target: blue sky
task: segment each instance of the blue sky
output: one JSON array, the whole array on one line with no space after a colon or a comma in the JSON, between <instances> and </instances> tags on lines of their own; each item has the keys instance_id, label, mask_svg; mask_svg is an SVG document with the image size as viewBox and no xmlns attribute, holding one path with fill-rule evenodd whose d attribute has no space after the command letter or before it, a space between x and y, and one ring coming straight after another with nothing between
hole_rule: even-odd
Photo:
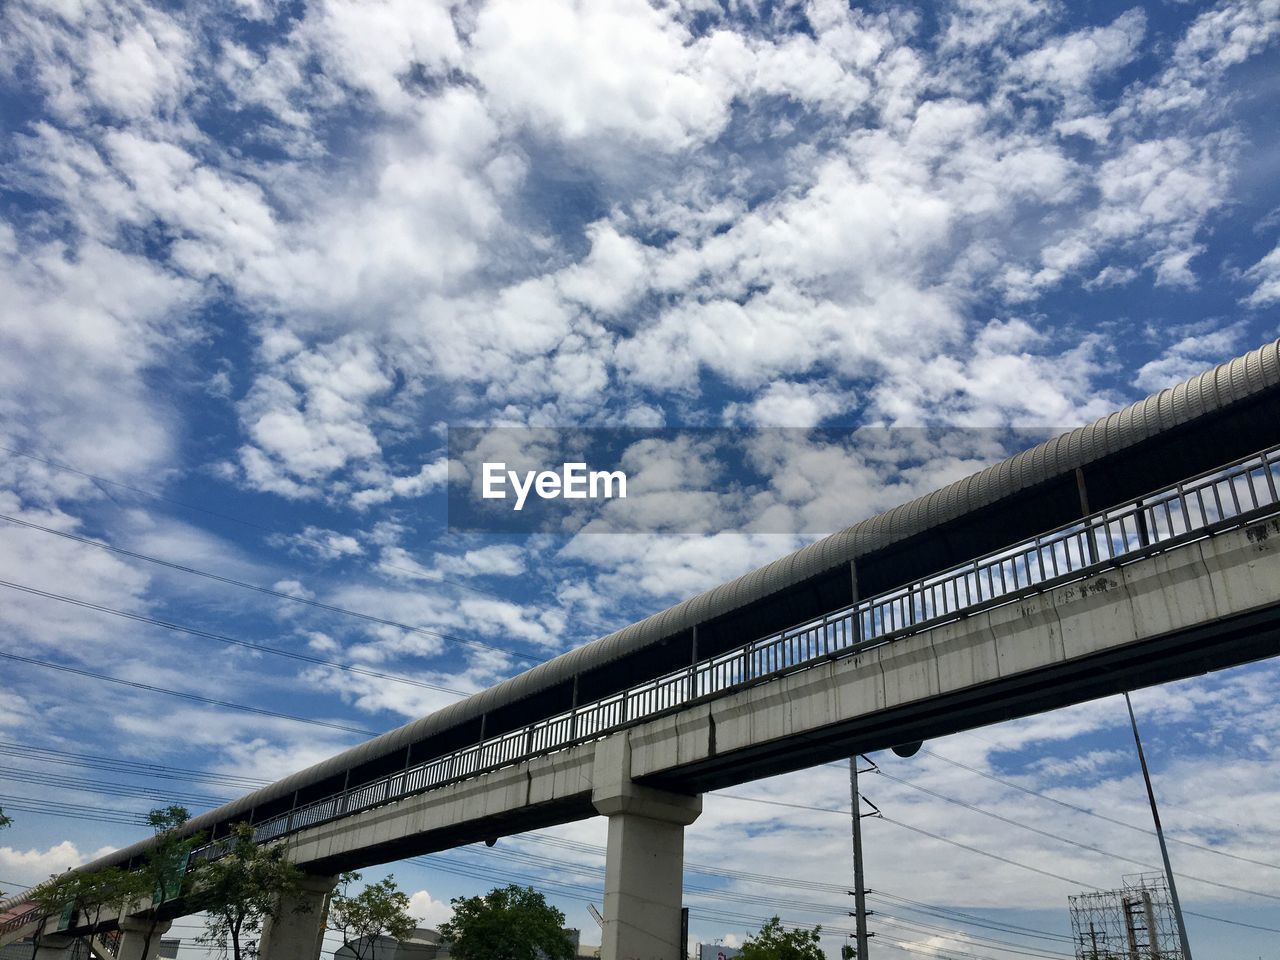
<instances>
[{"instance_id":1,"label":"blue sky","mask_svg":"<svg viewBox=\"0 0 1280 960\"><path fill-rule=\"evenodd\" d=\"M769 560L802 542L785 535L464 537L446 530L443 462L446 426L1070 427L1280 335L1279 2L1076 4L1015 0L873 5L549 0L285 4L259 0L185 6L54 0L7 3L0 12L0 514L424 629L378 625L201 579L10 523L0 524L0 580L434 685L428 688L317 667L0 587L0 651L347 728L384 731L477 689ZM23 810L52 799L115 811L146 810L146 798L117 796L122 781L214 798L237 792L224 782L151 779L38 760L31 747L271 780L361 738L343 730L221 707L10 660L0 667L4 792L18 822L0 838L0 889L28 882L140 835L136 827ZM1277 844L1277 668L1263 664L1140 694L1169 825L1179 838L1261 861ZM1140 866L1084 851L882 779L867 788L899 820L1070 878L1050 878L878 822L868 826L873 887L916 900L1063 934L1074 880L1110 887ZM735 873L688 878L755 901L694 900L696 938L739 937L770 915L842 926L841 898L794 888L826 914L764 905L781 887L739 873L847 883L847 823L837 816L715 795L689 834L689 860ZM933 744L936 754L1139 825L1145 821L1121 704L1107 701ZM979 450L903 470L849 450L820 458L799 442L771 452L768 505L836 528L985 463ZM884 763L932 790L1139 861L1157 862L1150 836L1036 799L932 756ZM474 873L558 876L539 856L580 861L587 872L558 878L599 889L599 856L584 848L511 841L524 865L479 850L456 854ZM919 914L942 932L888 925L908 913L883 904L883 942L1013 959L997 945L944 938L1013 935ZM1175 862L1197 876L1257 891L1277 891L1276 869L1175 844ZM1183 899L1200 912L1280 928L1277 901L1188 880ZM845 786L840 770L820 769L728 792L835 808ZM492 885L438 865L393 867L433 922L448 898ZM1275 934L1195 920L1197 957L1275 956ZM591 931L583 900L547 886L575 923ZM601 823L551 832L574 843L601 844Z\"/></svg>"}]
</instances>

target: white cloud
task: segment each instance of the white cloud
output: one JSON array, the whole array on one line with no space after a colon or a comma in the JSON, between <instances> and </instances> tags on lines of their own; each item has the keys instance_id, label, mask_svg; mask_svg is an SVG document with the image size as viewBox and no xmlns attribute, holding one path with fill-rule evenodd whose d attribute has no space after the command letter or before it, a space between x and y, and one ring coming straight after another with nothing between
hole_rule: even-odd
<instances>
[{"instance_id":1,"label":"white cloud","mask_svg":"<svg viewBox=\"0 0 1280 960\"><path fill-rule=\"evenodd\" d=\"M437 929L452 916L452 908L448 903L437 900L426 890L418 890L410 894L409 915L419 921L422 925Z\"/></svg>"},{"instance_id":2,"label":"white cloud","mask_svg":"<svg viewBox=\"0 0 1280 960\"><path fill-rule=\"evenodd\" d=\"M44 850L36 849L21 850L6 846L0 848L0 869L6 877L28 885L33 885L47 879L50 875L59 873L99 856L112 851L111 847L83 852L71 841L65 840Z\"/></svg>"},{"instance_id":3,"label":"white cloud","mask_svg":"<svg viewBox=\"0 0 1280 960\"><path fill-rule=\"evenodd\" d=\"M277 373L260 376L239 407L251 443L240 450L240 464L246 481L255 487L289 496L302 496L315 493L317 484L354 463L375 459L381 450L369 422L374 419L373 403L390 389L393 382L377 352L363 340L347 338L313 351L300 352L277 366Z\"/></svg>"},{"instance_id":4,"label":"white cloud","mask_svg":"<svg viewBox=\"0 0 1280 960\"><path fill-rule=\"evenodd\" d=\"M158 111L169 112L175 107L190 82L189 72L195 46L188 35L170 18L156 10L145 10L143 22L116 22L112 32L96 30L88 35L85 86L96 102L125 117L145 118Z\"/></svg>"},{"instance_id":5,"label":"white cloud","mask_svg":"<svg viewBox=\"0 0 1280 960\"><path fill-rule=\"evenodd\" d=\"M88 241L75 251L59 243L29 244L16 241L8 227L0 230L8 238L0 255L0 415L6 424L0 431L8 446L35 450L52 459L71 461L84 470L119 478L139 477L168 463L172 441L170 415L145 384L142 375L184 345L189 334L179 314L198 296L195 287L145 260Z\"/></svg>"},{"instance_id":6,"label":"white cloud","mask_svg":"<svg viewBox=\"0 0 1280 960\"><path fill-rule=\"evenodd\" d=\"M1092 336L1056 354L1041 351L1046 345L1041 335L1024 319L991 322L977 332L968 357L897 358L887 376L872 391L872 408L889 423L904 426L933 423L988 427L1014 423L1019 426L1071 427L1107 413L1117 405L1119 399L1099 392L1094 379L1107 360L1101 339Z\"/></svg>"},{"instance_id":7,"label":"white cloud","mask_svg":"<svg viewBox=\"0 0 1280 960\"><path fill-rule=\"evenodd\" d=\"M351 504L359 509L387 502L395 498L415 498L442 489L448 481L448 460L443 456L429 463L423 464L418 473L404 476L392 476L385 479L382 486L372 487L357 491L351 497Z\"/></svg>"},{"instance_id":8,"label":"white cloud","mask_svg":"<svg viewBox=\"0 0 1280 960\"><path fill-rule=\"evenodd\" d=\"M1171 63L1154 82L1136 87L1131 108L1158 113L1177 110L1207 109L1211 111L1222 109L1221 82L1227 70L1266 50L1280 35L1280 4L1275 0L1239 0L1218 4L1198 15L1174 49Z\"/></svg>"},{"instance_id":9,"label":"white cloud","mask_svg":"<svg viewBox=\"0 0 1280 960\"><path fill-rule=\"evenodd\" d=\"M105 109L119 119L148 122L171 116L195 84L192 67L199 61L199 49L179 20L162 11L137 2L104 4L91 1L42 10L40 3L7 7L4 17L7 32L14 40L0 56L0 66L11 72L28 67L54 113L72 122L83 122L94 109Z\"/></svg>"},{"instance_id":10,"label":"white cloud","mask_svg":"<svg viewBox=\"0 0 1280 960\"><path fill-rule=\"evenodd\" d=\"M1146 16L1140 9L1132 9L1122 14L1108 26L1090 28L1050 40L1044 46L1022 55L1010 66L1010 76L1027 84L1037 91L1066 98L1070 108L1087 104L1091 101L1085 96L1100 76L1110 73L1130 62L1136 54L1145 32Z\"/></svg>"},{"instance_id":11,"label":"white cloud","mask_svg":"<svg viewBox=\"0 0 1280 960\"><path fill-rule=\"evenodd\" d=\"M729 33L695 40L668 10L637 0L623 0L606 6L572 4L566 0L496 0L481 7L471 39L471 66L494 107L519 121L550 129L571 142L589 138L619 136L646 142L660 149L678 150L715 135L724 127L734 86L731 73L743 58L742 43Z\"/></svg>"},{"instance_id":12,"label":"white cloud","mask_svg":"<svg viewBox=\"0 0 1280 960\"><path fill-rule=\"evenodd\" d=\"M1134 381L1135 385L1150 394L1172 386L1238 354L1245 329L1243 324L1235 323L1190 334L1169 345L1157 359L1148 362L1139 368Z\"/></svg>"},{"instance_id":13,"label":"white cloud","mask_svg":"<svg viewBox=\"0 0 1280 960\"><path fill-rule=\"evenodd\" d=\"M794 427L813 427L830 418L852 421L856 411L856 394L828 382L811 382L797 383L781 381L769 385L754 398L749 405L731 405L726 408L724 416L728 423L741 418L757 426Z\"/></svg>"},{"instance_id":14,"label":"white cloud","mask_svg":"<svg viewBox=\"0 0 1280 960\"><path fill-rule=\"evenodd\" d=\"M1046 0L958 0L948 12L941 47L946 52L986 47L991 44L1014 43L1029 35L1034 39L1037 33L1036 25L1054 12L1055 4Z\"/></svg>"},{"instance_id":15,"label":"white cloud","mask_svg":"<svg viewBox=\"0 0 1280 960\"><path fill-rule=\"evenodd\" d=\"M1254 285L1254 289L1244 301L1248 305L1256 307L1264 306L1280 301L1280 246L1279 244L1244 273L1244 278Z\"/></svg>"}]
</instances>

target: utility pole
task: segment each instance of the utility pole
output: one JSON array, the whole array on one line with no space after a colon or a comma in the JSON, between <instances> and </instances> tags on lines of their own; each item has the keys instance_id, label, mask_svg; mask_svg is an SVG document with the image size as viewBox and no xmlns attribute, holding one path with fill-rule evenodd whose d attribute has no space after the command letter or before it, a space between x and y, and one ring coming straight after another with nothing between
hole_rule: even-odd
<instances>
[{"instance_id":1,"label":"utility pole","mask_svg":"<svg viewBox=\"0 0 1280 960\"><path fill-rule=\"evenodd\" d=\"M1176 919L1183 960L1193 960L1189 944L1182 912L1155 796L1129 693L1125 691L1124 696L1131 722L1131 726L1162 856L1164 868L1169 887L1172 906Z\"/></svg>"},{"instance_id":2,"label":"utility pole","mask_svg":"<svg viewBox=\"0 0 1280 960\"><path fill-rule=\"evenodd\" d=\"M861 798L858 783L858 769L859 755L855 754L849 760L852 824L852 834L854 865L854 876L855 920L857 960L868 960L868 944L867 919L868 913L866 909L861 826Z\"/></svg>"}]
</instances>

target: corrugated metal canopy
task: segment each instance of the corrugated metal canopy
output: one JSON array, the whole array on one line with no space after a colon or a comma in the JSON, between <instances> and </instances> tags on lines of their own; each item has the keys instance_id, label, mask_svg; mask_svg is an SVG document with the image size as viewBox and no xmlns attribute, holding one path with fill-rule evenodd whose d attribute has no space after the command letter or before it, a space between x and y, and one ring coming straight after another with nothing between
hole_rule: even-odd
<instances>
[{"instance_id":1,"label":"corrugated metal canopy","mask_svg":"<svg viewBox=\"0 0 1280 960\"><path fill-rule=\"evenodd\" d=\"M1280 339L1092 423L1063 434L940 489L840 531L770 563L424 717L386 733L237 800L192 819L187 829L205 830L367 762L397 752L418 741L565 682L578 675L735 610L889 545L994 503L1021 490L1085 466L1177 426L1280 387ZM143 851L150 841L143 841L89 864L89 869L120 862Z\"/></svg>"}]
</instances>

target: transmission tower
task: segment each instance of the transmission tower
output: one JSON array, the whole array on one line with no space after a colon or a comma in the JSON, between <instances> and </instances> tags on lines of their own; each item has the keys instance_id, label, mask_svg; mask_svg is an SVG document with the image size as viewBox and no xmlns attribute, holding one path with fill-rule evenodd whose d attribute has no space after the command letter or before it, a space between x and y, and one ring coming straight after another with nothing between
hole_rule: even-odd
<instances>
[{"instance_id":1,"label":"transmission tower","mask_svg":"<svg viewBox=\"0 0 1280 960\"><path fill-rule=\"evenodd\" d=\"M1181 949L1176 917L1167 881L1163 873L1149 873L1123 877L1124 886L1117 890L1078 894L1069 898L1076 960L1186 960Z\"/></svg>"}]
</instances>

